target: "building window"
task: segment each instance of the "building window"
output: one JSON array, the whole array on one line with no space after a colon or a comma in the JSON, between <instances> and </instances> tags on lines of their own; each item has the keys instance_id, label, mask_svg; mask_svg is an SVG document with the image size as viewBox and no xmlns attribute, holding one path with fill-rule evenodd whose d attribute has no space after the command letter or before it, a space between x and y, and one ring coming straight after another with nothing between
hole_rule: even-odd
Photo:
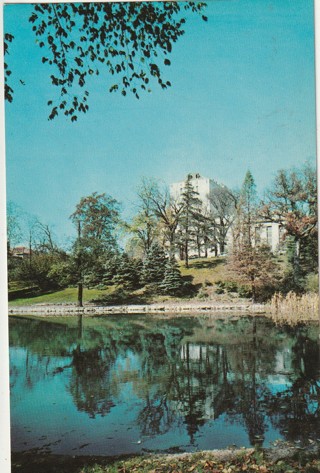
<instances>
[{"instance_id":1,"label":"building window","mask_svg":"<svg viewBox=\"0 0 320 473\"><path fill-rule=\"evenodd\" d=\"M266 231L266 236L267 244L270 246L272 246L272 226L267 226Z\"/></svg>"}]
</instances>

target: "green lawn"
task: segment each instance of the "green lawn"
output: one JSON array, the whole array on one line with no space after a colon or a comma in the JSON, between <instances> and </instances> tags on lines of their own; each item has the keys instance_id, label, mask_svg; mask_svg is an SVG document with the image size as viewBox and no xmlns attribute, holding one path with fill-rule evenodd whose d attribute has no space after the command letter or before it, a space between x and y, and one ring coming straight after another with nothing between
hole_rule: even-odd
<instances>
[{"instance_id":1,"label":"green lawn","mask_svg":"<svg viewBox=\"0 0 320 473\"><path fill-rule=\"evenodd\" d=\"M33 297L16 299L9 302L9 306L17 306L37 304L42 303L42 304L59 303L77 303L77 288L67 288L62 290ZM84 302L87 302L94 298L100 297L110 293L110 290L84 289L83 294L83 298Z\"/></svg>"},{"instance_id":2,"label":"green lawn","mask_svg":"<svg viewBox=\"0 0 320 473\"><path fill-rule=\"evenodd\" d=\"M196 285L205 283L207 281L213 284L219 280L223 280L227 278L226 263L226 259L222 257L213 257L209 258L203 258L191 259L189 262L189 269L185 268L185 263L180 261L180 271L183 276L189 276L193 278L192 283Z\"/></svg>"},{"instance_id":3,"label":"green lawn","mask_svg":"<svg viewBox=\"0 0 320 473\"><path fill-rule=\"evenodd\" d=\"M199 290L201 286L208 284L212 285L211 291L214 291L214 284L219 280L224 280L228 279L225 262L225 258L217 257L219 258L205 258L191 259L189 263L189 269L185 268L184 262L179 263L181 273L184 277L189 278L193 285ZM66 288L66 289L44 294L38 296L23 298L18 298L10 301L8 306L17 306L37 304L77 303L77 288ZM136 303L140 303L141 296L143 296L146 303L159 302L166 300L176 300L177 298L166 296L156 295L144 297L144 288L133 292L131 303L134 303L136 298ZM93 289L84 289L83 296L84 303L94 299L98 299L104 296L109 295L115 291L116 287L113 286L105 290Z\"/></svg>"}]
</instances>

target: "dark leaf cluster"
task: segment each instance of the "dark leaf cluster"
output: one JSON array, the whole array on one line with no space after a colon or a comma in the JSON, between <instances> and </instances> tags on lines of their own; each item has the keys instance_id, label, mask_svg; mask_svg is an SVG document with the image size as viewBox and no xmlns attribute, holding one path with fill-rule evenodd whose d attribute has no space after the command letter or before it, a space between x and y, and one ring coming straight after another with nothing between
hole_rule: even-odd
<instances>
[{"instance_id":1,"label":"dark leaf cluster","mask_svg":"<svg viewBox=\"0 0 320 473\"><path fill-rule=\"evenodd\" d=\"M5 60L4 65L5 87L5 100L6 100L11 103L13 100L13 94L14 92L12 88L8 83L9 79L7 79L11 76L12 72L9 68L8 64ZM12 34L6 33L5 32L4 39L4 56L8 55L9 53L9 44L13 42L14 37Z\"/></svg>"},{"instance_id":2,"label":"dark leaf cluster","mask_svg":"<svg viewBox=\"0 0 320 473\"><path fill-rule=\"evenodd\" d=\"M111 76L115 76L115 83L108 87L110 92L119 92L124 96L131 92L138 100L141 91L150 91L150 79L154 78L163 90L170 87L171 82L163 78L162 67L171 65L167 55L171 53L173 45L184 32L185 19L181 11L190 10L195 13L201 13L206 5L202 2L102 2L100 3L60 3L36 4L29 20L32 24L32 28L39 41L39 46L44 49L42 62L52 66L54 71L51 75L52 85L60 91L60 99L47 101L51 109L49 121L62 113L73 121L77 120L79 114L88 112L89 78L100 73L104 67ZM6 98L10 99L10 89ZM207 21L206 17L202 16L203 20Z\"/></svg>"}]
</instances>

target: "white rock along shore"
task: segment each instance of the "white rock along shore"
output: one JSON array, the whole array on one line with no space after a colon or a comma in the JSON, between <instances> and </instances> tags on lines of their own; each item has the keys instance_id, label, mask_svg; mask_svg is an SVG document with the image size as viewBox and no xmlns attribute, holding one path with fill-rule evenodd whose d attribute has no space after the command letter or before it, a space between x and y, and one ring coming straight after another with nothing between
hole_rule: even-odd
<instances>
[{"instance_id":1,"label":"white rock along shore","mask_svg":"<svg viewBox=\"0 0 320 473\"><path fill-rule=\"evenodd\" d=\"M218 303L210 302L167 303L163 303L140 305L127 305L105 306L84 305L84 307L79 307L74 304L38 304L22 306L10 306L8 310L10 315L77 315L81 314L88 315L130 314L155 313L201 313L210 312L255 313L263 314L267 312L267 306L264 304L240 303Z\"/></svg>"}]
</instances>

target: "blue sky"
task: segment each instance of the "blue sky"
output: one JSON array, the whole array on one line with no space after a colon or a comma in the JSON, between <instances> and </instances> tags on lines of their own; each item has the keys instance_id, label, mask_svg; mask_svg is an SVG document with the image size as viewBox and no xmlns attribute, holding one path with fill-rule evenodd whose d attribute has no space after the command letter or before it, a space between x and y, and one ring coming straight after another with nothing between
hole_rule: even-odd
<instances>
[{"instance_id":1,"label":"blue sky","mask_svg":"<svg viewBox=\"0 0 320 473\"><path fill-rule=\"evenodd\" d=\"M5 30L15 35L8 59L13 72L14 102L6 106L6 141L7 197L44 222L52 224L59 239L72 234L72 226L68 218L81 197L95 191L108 193L120 201L127 216L132 212L135 190L143 176L155 177L168 183L182 180L188 172L199 172L231 187L240 187L247 169L251 170L260 192L269 185L277 169L298 166L308 159L315 160L315 98L313 0L209 0L207 10L208 22L203 22L198 15L189 15L185 34L174 46L171 56L171 66L165 69L166 79L171 81L172 87L164 92L154 84L150 94L141 95L140 99L108 93L109 77L104 73L91 85L90 111L73 124L62 116L49 123L47 101L56 95L50 83L50 67L41 63L42 51L36 44L28 19L31 5L11 4L4 7Z\"/></svg>"}]
</instances>

